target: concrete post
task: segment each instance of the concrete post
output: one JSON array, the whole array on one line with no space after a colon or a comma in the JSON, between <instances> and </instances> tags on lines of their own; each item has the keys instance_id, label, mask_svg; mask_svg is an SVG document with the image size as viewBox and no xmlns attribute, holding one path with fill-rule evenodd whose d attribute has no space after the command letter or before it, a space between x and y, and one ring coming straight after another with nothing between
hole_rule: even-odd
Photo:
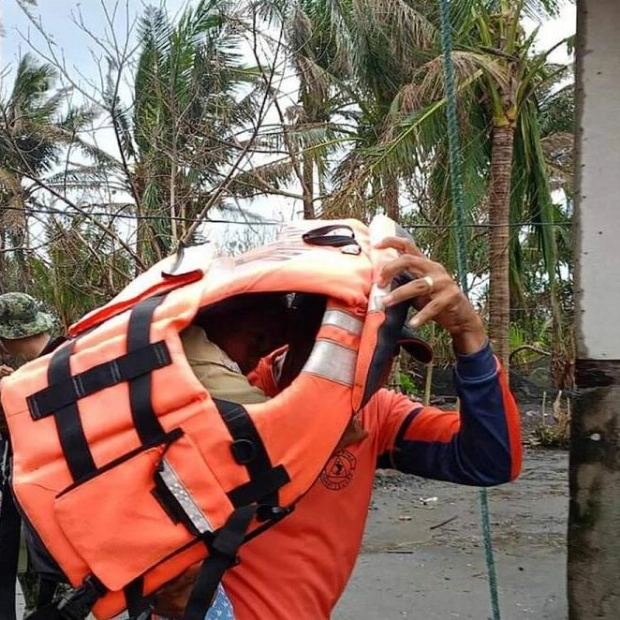
<instances>
[{"instance_id":1,"label":"concrete post","mask_svg":"<svg viewBox=\"0 0 620 620\"><path fill-rule=\"evenodd\" d=\"M616 0L578 0L577 85L578 132L577 148L576 238L577 344L576 380L579 390L573 416L570 461L570 500L568 542L568 580L569 620L618 620L620 616L620 38L617 33L620 22L620 3Z\"/></svg>"}]
</instances>

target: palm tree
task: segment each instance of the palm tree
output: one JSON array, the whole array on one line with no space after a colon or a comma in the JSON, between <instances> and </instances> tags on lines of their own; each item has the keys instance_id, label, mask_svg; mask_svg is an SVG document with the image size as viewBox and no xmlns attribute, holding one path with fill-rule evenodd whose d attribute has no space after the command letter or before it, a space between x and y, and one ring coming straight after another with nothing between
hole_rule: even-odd
<instances>
[{"instance_id":1,"label":"palm tree","mask_svg":"<svg viewBox=\"0 0 620 620\"><path fill-rule=\"evenodd\" d=\"M220 0L202 0L194 6L187 8L175 24L163 8L147 8L140 24L141 47L134 81L134 101L132 109L120 105L114 83L110 85L106 103L111 112L129 185L140 221L138 229L139 253L147 264L169 253L210 198L214 189L243 146L236 136L256 115L255 90L256 72L244 65L239 52L239 36L225 14L226 4ZM221 201L212 206L222 208Z\"/></svg>"},{"instance_id":2,"label":"palm tree","mask_svg":"<svg viewBox=\"0 0 620 620\"><path fill-rule=\"evenodd\" d=\"M400 180L409 172L402 169L386 170L370 179L354 196L350 191L341 201L327 195L330 178L338 184L345 184L356 176L366 148L375 146L382 133L394 96L412 73L421 56L419 51L431 44L433 27L419 10L408 3L389 0L355 0L335 3L324 0L297 0L291 3L270 0L271 13L284 22L290 60L299 81L299 104L294 113L296 120L293 133L302 146L302 174L298 176L304 193L304 213L306 217L314 216L313 189L317 170L320 194L326 199L322 205L322 216L349 216L367 217L380 205L397 221L400 216ZM350 145L355 145L334 169L332 156Z\"/></svg>"},{"instance_id":3,"label":"palm tree","mask_svg":"<svg viewBox=\"0 0 620 620\"><path fill-rule=\"evenodd\" d=\"M336 49L333 37L324 27L326 3L318 3L313 0L302 0L285 7L285 13L281 17L285 22L290 58L299 83L299 105L295 111L295 127L301 138L301 181L303 197L303 219L314 219L316 215L314 203L315 168L322 168L321 161L316 152L316 141L307 138L318 132L323 134L320 138L327 137L321 130L327 128L331 118L336 111L331 95L335 69L334 56Z\"/></svg>"},{"instance_id":4,"label":"palm tree","mask_svg":"<svg viewBox=\"0 0 620 620\"><path fill-rule=\"evenodd\" d=\"M401 216L401 180L409 178L417 172L418 162L413 151L396 166L378 168L368 175L365 184L361 186L356 182L370 152L379 147L394 109L394 104L403 88L410 83L416 71L428 58L437 37L436 25L428 18L428 11L424 3L387 0L353 0L349 3L336 3L330 6L336 13L332 27L340 47L339 56L350 72L349 82L357 130L355 146L335 172L335 180L340 186L353 188L359 214L368 204L374 212L374 205L380 205L389 217L399 222ZM342 209L352 196L347 191L331 201L331 209Z\"/></svg>"},{"instance_id":5,"label":"palm tree","mask_svg":"<svg viewBox=\"0 0 620 620\"><path fill-rule=\"evenodd\" d=\"M547 267L549 278L554 278L555 240L552 229L553 209L539 117L539 98L568 68L549 66L547 59L553 48L537 54L534 50L535 32L527 36L520 24L522 15L535 9L555 12L558 3L521 0L510 5L502 0L452 0L453 62L456 77L461 140L460 160L467 204L466 215L470 223L486 223L490 231L488 242L490 333L499 357L508 364L508 329L510 318L510 283L517 292L520 274L510 267L509 257L519 253L519 223L528 221L534 226ZM389 20L370 20L368 13L361 12L362 21L348 20L349 40L365 41L359 56L377 60L363 64L366 82L381 84L391 98L374 145L357 150L353 173L342 186L339 196L341 205L366 183L400 173L428 175L431 197L435 205L435 224L453 223L452 202L447 173L447 133L445 125L445 80L438 15L436 3L415 4L417 23L426 25L424 41L431 40L413 51L413 45L405 46L399 32ZM410 69L397 81L391 67L392 50L403 50ZM353 0L352 6L366 6L366 0ZM367 31L373 35L362 40L360 34Z\"/></svg>"},{"instance_id":6,"label":"palm tree","mask_svg":"<svg viewBox=\"0 0 620 620\"><path fill-rule=\"evenodd\" d=\"M507 367L509 358L510 282L518 283L520 274L510 266L510 245L517 253L519 247L518 222L529 221L535 225L550 280L555 278L555 237L551 225L554 221L553 205L550 194L549 177L543 152L537 95L566 68L549 67L547 59L551 50L538 54L533 53L534 35L526 36L520 24L526 0L513 3L478 3L468 38L461 35L463 54L468 48L481 55L479 66L483 69L483 77L478 85L479 99L491 121L489 183L489 332L496 352ZM511 224L517 224L515 232L511 234Z\"/></svg>"},{"instance_id":7,"label":"palm tree","mask_svg":"<svg viewBox=\"0 0 620 620\"><path fill-rule=\"evenodd\" d=\"M328 193L330 158L354 137L353 127L347 123L349 114L346 108L352 103L347 80L351 75L339 53L335 32L330 28L330 3L314 0L296 0L292 2L272 0L262 4L260 14L267 23L281 25L286 52L287 69L291 68L299 84L297 101L283 109L282 101L287 95L274 89L273 104L279 116L279 124L265 128L260 135L260 142L280 157L256 169L264 179L263 188L269 193L268 183L274 190L280 190L283 185L297 182L301 187L304 219L314 219L317 215L319 201ZM254 25L256 14L256 6L251 6L250 11ZM280 42L269 41L273 50Z\"/></svg>"}]
</instances>

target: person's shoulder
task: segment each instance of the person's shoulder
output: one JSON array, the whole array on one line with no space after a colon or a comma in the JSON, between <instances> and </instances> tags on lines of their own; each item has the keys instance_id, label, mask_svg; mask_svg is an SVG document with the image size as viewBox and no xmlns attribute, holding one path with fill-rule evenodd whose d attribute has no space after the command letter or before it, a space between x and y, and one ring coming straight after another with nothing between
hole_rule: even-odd
<instances>
[{"instance_id":1,"label":"person's shoulder","mask_svg":"<svg viewBox=\"0 0 620 620\"><path fill-rule=\"evenodd\" d=\"M186 357L190 363L209 364L215 364L224 366L229 370L236 373L242 373L237 364L228 357L221 348L207 338L205 331L201 328L195 325L190 325L181 332L180 336Z\"/></svg>"},{"instance_id":2,"label":"person's shoulder","mask_svg":"<svg viewBox=\"0 0 620 620\"><path fill-rule=\"evenodd\" d=\"M415 409L423 407L423 404L414 400L407 395L384 388L377 391L370 399L360 412L362 419L375 422L383 418L395 414L407 413Z\"/></svg>"}]
</instances>

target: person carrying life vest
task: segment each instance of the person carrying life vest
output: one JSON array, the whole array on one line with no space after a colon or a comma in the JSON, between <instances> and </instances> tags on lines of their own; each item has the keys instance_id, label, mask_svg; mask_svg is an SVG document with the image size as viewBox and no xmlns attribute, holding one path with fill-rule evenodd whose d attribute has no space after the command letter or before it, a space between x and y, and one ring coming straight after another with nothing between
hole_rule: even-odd
<instances>
[{"instance_id":1,"label":"person carrying life vest","mask_svg":"<svg viewBox=\"0 0 620 620\"><path fill-rule=\"evenodd\" d=\"M260 384L260 379L254 371L266 361L265 354L277 351L275 368L268 371L281 380L282 369L291 374L290 363L297 367L291 372L297 372L308 355L325 310L325 300L319 296L298 296L293 309L287 309L282 294L254 295L230 309L230 313L213 314L204 325L192 325L181 333L185 354L193 371L206 389L213 395L242 404L265 401L270 397L253 383ZM177 617L185 608L190 591L199 572L201 565L196 565L179 578L163 587L156 595L154 609L162 617ZM395 357L402 348L423 364L432 359L432 350L410 330L403 326L393 353ZM234 618L233 606L221 586L205 620ZM367 434L355 417L343 434L335 452L364 438ZM286 367L283 363L292 346L295 355L289 354ZM391 370L387 365L382 384ZM292 360L293 355L304 357L296 361ZM235 317L234 323L228 318L231 312Z\"/></svg>"},{"instance_id":2,"label":"person carrying life vest","mask_svg":"<svg viewBox=\"0 0 620 620\"><path fill-rule=\"evenodd\" d=\"M388 468L423 477L476 486L494 486L514 480L520 473L522 460L519 413L501 365L492 352L480 317L443 266L426 258L410 239L391 237L381 244L398 250L400 256L385 265L379 279L383 284L405 270L420 277L394 290L386 302L393 305L408 300L416 308L415 327L432 320L450 332L456 356L455 381L461 404L460 412L445 411L410 400L407 396L381 388L357 415L357 432L351 431L348 440L340 444L311 490L300 500L294 513L240 550L240 564L228 572L223 581L234 620L272 619L328 620L346 586L358 556L371 498L375 468ZM263 359L251 375L252 383L273 398L288 381L282 374L287 351L284 347ZM185 579L173 584L159 596L157 609L163 617L182 617L198 569L194 566ZM306 306L299 311L298 334L307 329L300 339L311 339L321 313L321 300L316 298L314 310ZM403 332L401 342L413 356L424 362L430 361L431 350L409 330ZM382 383L390 371L385 368Z\"/></svg>"},{"instance_id":3,"label":"person carrying life vest","mask_svg":"<svg viewBox=\"0 0 620 620\"><path fill-rule=\"evenodd\" d=\"M92 608L96 618L109 618L126 607L133 617L145 612L154 595L203 559L183 615L187 619L202 618L222 575L236 618L327 618L346 582L359 547L377 457L384 454L405 471L472 484L498 484L514 478L520 470L518 413L487 342L481 321L442 267L414 254L402 238L377 246L379 239L400 231L385 217L367 227L355 221L295 223L278 243L235 259L205 261L202 248L166 261L145 273L107 305L90 313L71 328L71 341L3 380L1 393L15 453L11 485L18 504L58 569L77 591L51 612L77 618ZM212 397L191 371L180 334L246 296L274 291L320 300L324 305L312 345L301 351L290 338L283 361L280 350L262 360L252 377L270 400L244 405ZM418 320L434 318L451 332L458 356L457 373L463 406L461 413L444 416L379 388L399 335L410 297L433 298L419 311ZM347 501L338 515L333 512L336 492L345 492ZM360 440L341 444L356 419ZM406 269L420 277L394 290Z\"/></svg>"}]
</instances>

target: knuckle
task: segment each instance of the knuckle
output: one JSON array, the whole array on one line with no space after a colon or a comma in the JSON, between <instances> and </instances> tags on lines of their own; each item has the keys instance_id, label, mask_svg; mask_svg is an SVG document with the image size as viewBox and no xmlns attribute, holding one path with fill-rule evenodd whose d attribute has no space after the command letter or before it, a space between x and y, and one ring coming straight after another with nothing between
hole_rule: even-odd
<instances>
[{"instance_id":1,"label":"knuckle","mask_svg":"<svg viewBox=\"0 0 620 620\"><path fill-rule=\"evenodd\" d=\"M445 274L441 273L442 274L437 275L435 279L438 288L444 289L448 289L451 285L452 284L452 280Z\"/></svg>"}]
</instances>

